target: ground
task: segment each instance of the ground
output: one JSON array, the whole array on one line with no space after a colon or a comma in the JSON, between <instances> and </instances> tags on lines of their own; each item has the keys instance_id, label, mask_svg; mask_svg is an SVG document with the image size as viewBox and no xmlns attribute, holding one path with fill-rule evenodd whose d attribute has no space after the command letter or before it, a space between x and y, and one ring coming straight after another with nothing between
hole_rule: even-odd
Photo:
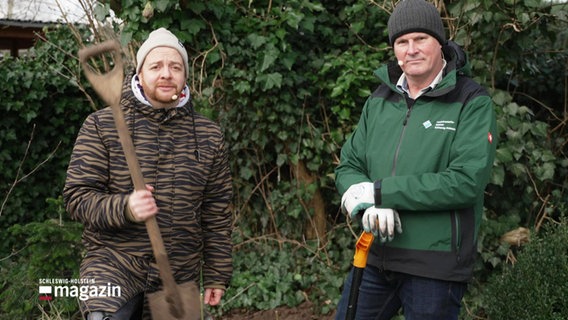
<instances>
[{"instance_id":1,"label":"ground","mask_svg":"<svg viewBox=\"0 0 568 320\"><path fill-rule=\"evenodd\" d=\"M312 303L307 302L293 308L289 307L281 307L271 310L249 312L245 311L233 311L229 314L221 317L215 317L214 320L330 320L334 319L334 314L323 315L319 315L314 312Z\"/></svg>"}]
</instances>

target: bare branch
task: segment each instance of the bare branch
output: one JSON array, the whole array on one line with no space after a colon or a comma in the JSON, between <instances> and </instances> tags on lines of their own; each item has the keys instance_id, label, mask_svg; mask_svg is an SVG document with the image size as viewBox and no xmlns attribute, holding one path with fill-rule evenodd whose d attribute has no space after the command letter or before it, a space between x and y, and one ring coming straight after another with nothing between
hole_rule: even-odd
<instances>
[{"instance_id":1,"label":"bare branch","mask_svg":"<svg viewBox=\"0 0 568 320\"><path fill-rule=\"evenodd\" d=\"M28 173L20 177L22 170L23 165L29 153L29 151L33 138L35 130L35 125L34 123L30 137L24 155L21 160L15 177L13 182L8 191L0 207L0 216L1 216L5 206L11 194L15 188L19 183L27 178L33 174L41 167L51 159L54 155L61 144L61 140L57 145L53 151L40 163L36 166Z\"/></svg>"}]
</instances>

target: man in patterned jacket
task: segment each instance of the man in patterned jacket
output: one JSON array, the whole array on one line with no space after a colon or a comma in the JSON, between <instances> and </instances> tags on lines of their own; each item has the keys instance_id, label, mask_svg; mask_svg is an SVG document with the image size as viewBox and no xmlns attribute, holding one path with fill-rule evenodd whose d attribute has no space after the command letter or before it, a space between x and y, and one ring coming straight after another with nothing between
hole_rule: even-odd
<instances>
[{"instance_id":1,"label":"man in patterned jacket","mask_svg":"<svg viewBox=\"0 0 568 320\"><path fill-rule=\"evenodd\" d=\"M161 28L152 32L137 52L136 72L126 77L122 90L121 107L134 144L148 190L134 191L110 108L105 108L89 115L79 132L70 161L64 192L66 208L70 215L84 224L83 242L87 251L80 268L81 279L100 286L118 286L122 289L119 297L91 297L81 302L81 310L87 319L136 319L149 317L148 307L143 307L145 294L160 290L160 278L144 223L150 216L155 216L159 225L175 279L178 284L202 280L205 304L218 305L232 277L232 245L231 241L232 217L230 206L232 195L232 183L224 137L218 125L193 110L186 80L188 76L188 57L185 48L170 31Z\"/></svg>"}]
</instances>

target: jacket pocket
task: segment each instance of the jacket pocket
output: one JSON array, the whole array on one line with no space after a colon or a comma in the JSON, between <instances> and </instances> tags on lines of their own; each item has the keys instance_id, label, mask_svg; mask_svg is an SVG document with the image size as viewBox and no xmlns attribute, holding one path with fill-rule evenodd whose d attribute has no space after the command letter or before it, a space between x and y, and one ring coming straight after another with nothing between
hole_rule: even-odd
<instances>
[{"instance_id":1,"label":"jacket pocket","mask_svg":"<svg viewBox=\"0 0 568 320\"><path fill-rule=\"evenodd\" d=\"M456 255L456 258L458 262L461 260L460 251L461 253L461 226L460 215L454 210L452 210L450 214L451 223L452 227L452 248Z\"/></svg>"}]
</instances>

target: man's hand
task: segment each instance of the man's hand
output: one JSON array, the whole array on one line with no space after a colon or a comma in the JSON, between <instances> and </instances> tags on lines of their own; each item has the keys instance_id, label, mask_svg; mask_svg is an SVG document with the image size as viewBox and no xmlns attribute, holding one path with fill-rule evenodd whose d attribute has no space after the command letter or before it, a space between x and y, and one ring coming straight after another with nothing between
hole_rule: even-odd
<instances>
[{"instance_id":1,"label":"man's hand","mask_svg":"<svg viewBox=\"0 0 568 320\"><path fill-rule=\"evenodd\" d=\"M343 211L348 213L353 220L360 210L364 210L374 205L374 187L372 182L363 182L361 183L355 184L349 187L342 197L341 203L341 207Z\"/></svg>"},{"instance_id":2,"label":"man's hand","mask_svg":"<svg viewBox=\"0 0 568 320\"><path fill-rule=\"evenodd\" d=\"M225 291L223 289L211 288L207 288L205 289L204 300L204 304L207 304L211 306L215 306L219 304L223 295Z\"/></svg>"},{"instance_id":3,"label":"man's hand","mask_svg":"<svg viewBox=\"0 0 568 320\"><path fill-rule=\"evenodd\" d=\"M146 190L136 190L131 193L128 199L128 203L127 216L132 220L136 222L142 222L155 215L158 213L158 208L152 193L154 189L151 185L146 185Z\"/></svg>"},{"instance_id":4,"label":"man's hand","mask_svg":"<svg viewBox=\"0 0 568 320\"><path fill-rule=\"evenodd\" d=\"M402 233L402 228L400 218L398 213L396 210L384 208L375 208L374 206L366 209L363 215L362 222L363 227L366 232L372 232L375 236L380 238L381 242L392 241L394 237L395 228L398 233Z\"/></svg>"}]
</instances>

